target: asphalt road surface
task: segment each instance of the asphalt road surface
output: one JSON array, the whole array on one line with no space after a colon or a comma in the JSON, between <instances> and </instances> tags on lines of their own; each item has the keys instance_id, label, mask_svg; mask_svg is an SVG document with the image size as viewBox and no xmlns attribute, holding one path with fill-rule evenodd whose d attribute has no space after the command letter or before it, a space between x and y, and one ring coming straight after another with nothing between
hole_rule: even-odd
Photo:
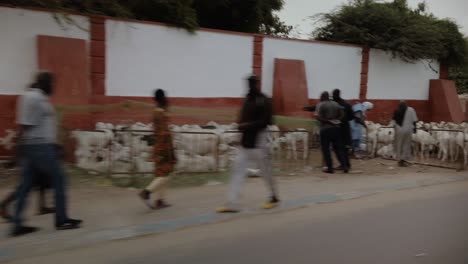
<instances>
[{"instance_id":1,"label":"asphalt road surface","mask_svg":"<svg viewBox=\"0 0 468 264\"><path fill-rule=\"evenodd\" d=\"M330 204L315 205L291 211L248 216L226 222L195 227L184 230L129 240L125 240L55 253L51 255L19 260L11 263L133 263L148 263L207 264L211 263L240 264L280 263L297 264L327 263L388 264L468 264L468 182L455 183L410 190L389 192L364 198Z\"/></svg>"}]
</instances>

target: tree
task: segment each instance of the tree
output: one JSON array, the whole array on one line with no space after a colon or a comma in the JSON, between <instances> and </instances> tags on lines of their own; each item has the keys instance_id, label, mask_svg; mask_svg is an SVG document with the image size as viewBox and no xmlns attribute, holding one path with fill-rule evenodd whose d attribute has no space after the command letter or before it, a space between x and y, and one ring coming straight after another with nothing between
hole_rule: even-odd
<instances>
[{"instance_id":1,"label":"tree","mask_svg":"<svg viewBox=\"0 0 468 264\"><path fill-rule=\"evenodd\" d=\"M449 68L449 79L454 80L456 84L459 93L468 93L468 58L466 58L464 63L460 65L456 65ZM465 41L465 46L468 53L468 38L466 38Z\"/></svg>"},{"instance_id":2,"label":"tree","mask_svg":"<svg viewBox=\"0 0 468 264\"><path fill-rule=\"evenodd\" d=\"M447 19L439 19L427 11L426 5L422 2L415 10L409 7L406 0L395 0L391 2L382 2L375 0L354 0L350 3L342 6L333 12L321 15L320 20L325 24L316 30L313 34L316 39L321 40L356 44L387 51L407 62L415 62L422 59L437 60L450 66L463 64L468 56L465 47L465 40L456 23Z\"/></svg>"},{"instance_id":3,"label":"tree","mask_svg":"<svg viewBox=\"0 0 468 264\"><path fill-rule=\"evenodd\" d=\"M292 28L284 23L279 18L274 12L281 10L284 4L284 0L198 0L194 0L194 8L198 11L200 26L204 27L252 33L262 33L272 35L287 36Z\"/></svg>"},{"instance_id":4,"label":"tree","mask_svg":"<svg viewBox=\"0 0 468 264\"><path fill-rule=\"evenodd\" d=\"M71 11L75 11L86 14L97 15L104 15L116 17L130 18L168 23L184 28L192 32L199 27L204 27L227 30L252 33L261 33L284 36L290 32L291 28L283 23L274 12L282 9L284 3L283 0L0 0L0 3L21 6L43 7L59 13Z\"/></svg>"}]
</instances>

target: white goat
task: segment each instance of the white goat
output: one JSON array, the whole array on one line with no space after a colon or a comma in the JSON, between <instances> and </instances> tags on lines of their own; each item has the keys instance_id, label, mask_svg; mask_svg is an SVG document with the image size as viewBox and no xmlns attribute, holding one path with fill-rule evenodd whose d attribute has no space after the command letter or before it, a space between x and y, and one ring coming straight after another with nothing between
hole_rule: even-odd
<instances>
[{"instance_id":1,"label":"white goat","mask_svg":"<svg viewBox=\"0 0 468 264\"><path fill-rule=\"evenodd\" d=\"M413 134L413 141L415 144L415 154L420 154L421 160L425 160L424 159L429 157L430 151L432 151L435 147L437 143L436 139L428 132L423 130L417 130L416 134Z\"/></svg>"}]
</instances>

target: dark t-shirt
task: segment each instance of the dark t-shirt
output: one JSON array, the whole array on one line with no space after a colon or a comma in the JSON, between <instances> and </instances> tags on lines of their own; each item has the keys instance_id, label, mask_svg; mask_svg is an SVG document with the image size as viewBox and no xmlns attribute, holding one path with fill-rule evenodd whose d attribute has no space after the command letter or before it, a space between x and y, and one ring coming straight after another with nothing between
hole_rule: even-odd
<instances>
[{"instance_id":1,"label":"dark t-shirt","mask_svg":"<svg viewBox=\"0 0 468 264\"><path fill-rule=\"evenodd\" d=\"M258 134L263 130L267 129L267 126L272 124L273 115L272 114L272 107L271 100L266 96L260 93L256 95L248 95L245 100L243 106L241 110L241 115L239 123L245 125L241 128L242 134L241 143L244 148L255 148L256 146Z\"/></svg>"},{"instance_id":2,"label":"dark t-shirt","mask_svg":"<svg viewBox=\"0 0 468 264\"><path fill-rule=\"evenodd\" d=\"M349 103L344 100L337 100L339 101L335 101L342 107L343 107L344 111L344 116L343 114L342 122L348 122L354 119L354 117L352 107Z\"/></svg>"}]
</instances>

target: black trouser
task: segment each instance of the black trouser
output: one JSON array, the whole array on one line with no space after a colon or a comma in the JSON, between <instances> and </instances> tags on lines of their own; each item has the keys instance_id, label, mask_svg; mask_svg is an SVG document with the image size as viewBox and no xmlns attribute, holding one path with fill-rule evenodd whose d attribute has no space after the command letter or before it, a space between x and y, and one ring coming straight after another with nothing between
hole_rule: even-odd
<instances>
[{"instance_id":1,"label":"black trouser","mask_svg":"<svg viewBox=\"0 0 468 264\"><path fill-rule=\"evenodd\" d=\"M329 128L324 128L320 130L320 137L322 153L328 170L333 170L333 165L330 150L330 146L332 145L337 158L343 168L348 168L346 161L344 150L344 146L342 138L340 134L340 127L331 127Z\"/></svg>"},{"instance_id":2,"label":"black trouser","mask_svg":"<svg viewBox=\"0 0 468 264\"><path fill-rule=\"evenodd\" d=\"M340 136L342 140L344 147L344 154L346 166L347 168L351 168L351 166L349 156L349 148L350 148L352 144L351 135L351 131L349 122L345 122L347 121L343 122L342 122L340 126Z\"/></svg>"}]
</instances>

